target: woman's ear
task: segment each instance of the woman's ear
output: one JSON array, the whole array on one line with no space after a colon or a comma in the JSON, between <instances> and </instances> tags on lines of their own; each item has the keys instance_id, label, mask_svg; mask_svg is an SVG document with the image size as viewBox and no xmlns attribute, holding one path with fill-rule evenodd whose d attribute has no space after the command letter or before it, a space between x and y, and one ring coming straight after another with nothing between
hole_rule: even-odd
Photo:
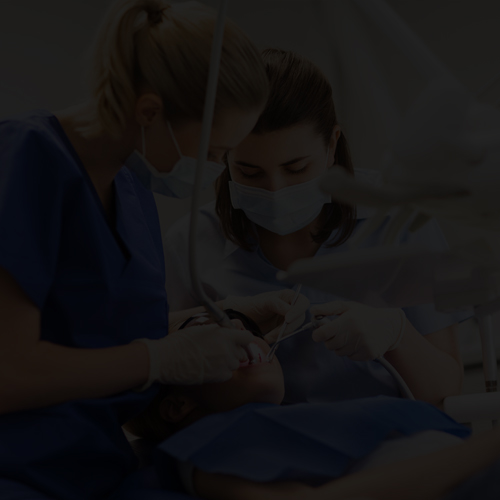
<instances>
[{"instance_id":1,"label":"woman's ear","mask_svg":"<svg viewBox=\"0 0 500 500\"><path fill-rule=\"evenodd\" d=\"M179 423L198 407L198 405L192 397L186 395L173 393L165 397L161 402L159 407L161 418L170 423Z\"/></svg>"},{"instance_id":2,"label":"woman's ear","mask_svg":"<svg viewBox=\"0 0 500 500\"><path fill-rule=\"evenodd\" d=\"M338 124L334 126L333 132L330 140L329 147L329 164L328 168L330 168L336 161L335 162L335 157L338 141L340 137L341 133L341 129L339 125Z\"/></svg>"},{"instance_id":3,"label":"woman's ear","mask_svg":"<svg viewBox=\"0 0 500 500\"><path fill-rule=\"evenodd\" d=\"M140 126L147 127L151 125L156 120L154 119L162 118L163 104L162 99L157 95L152 93L142 94L138 100L136 106L136 119Z\"/></svg>"}]
</instances>

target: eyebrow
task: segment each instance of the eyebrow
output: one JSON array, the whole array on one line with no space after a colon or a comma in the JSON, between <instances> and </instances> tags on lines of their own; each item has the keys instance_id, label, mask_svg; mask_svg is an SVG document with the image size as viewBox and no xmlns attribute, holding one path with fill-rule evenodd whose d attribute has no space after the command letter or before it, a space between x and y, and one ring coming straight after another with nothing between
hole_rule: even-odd
<instances>
[{"instance_id":1,"label":"eyebrow","mask_svg":"<svg viewBox=\"0 0 500 500\"><path fill-rule=\"evenodd\" d=\"M306 159L310 158L310 156L304 156L302 157L295 158L291 160L290 160L279 165L280 166L285 167L299 162ZM235 161L235 163L241 166L247 167L250 168L261 168L259 166L240 161Z\"/></svg>"}]
</instances>

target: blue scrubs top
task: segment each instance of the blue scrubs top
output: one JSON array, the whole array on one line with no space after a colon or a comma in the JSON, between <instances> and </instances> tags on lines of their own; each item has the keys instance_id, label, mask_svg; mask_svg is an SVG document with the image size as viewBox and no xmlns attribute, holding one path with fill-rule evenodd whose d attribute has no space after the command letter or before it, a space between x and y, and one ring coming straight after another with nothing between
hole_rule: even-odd
<instances>
[{"instance_id":1,"label":"blue scrubs top","mask_svg":"<svg viewBox=\"0 0 500 500\"><path fill-rule=\"evenodd\" d=\"M376 361L352 361L329 350L321 343L313 342L310 331L298 335L281 344L277 354L285 375L285 403L324 402L379 395L400 396L399 389L392 375ZM258 245L254 251L246 251L225 238L213 202L200 209L198 240L201 277L204 288L214 300L221 300L229 295L248 296L286 288L276 277L278 270L265 256ZM173 225L165 235L164 244L167 283L166 284L171 310L180 310L199 305L192 290L189 274L188 249L189 218L185 217ZM445 314L436 311L433 304L404 308L408 321L423 335L438 331L470 317L471 313ZM437 223L433 220L414 233L404 230L400 235L399 244L413 243L428 249L440 251L447 249L447 243ZM312 306L346 298L303 286L301 292L308 297ZM337 235L335 230L317 252L317 256L348 251L349 246L328 247ZM383 227L361 243L363 248L378 246L384 234ZM357 232L366 220L360 212L355 230Z\"/></svg>"},{"instance_id":2,"label":"blue scrubs top","mask_svg":"<svg viewBox=\"0 0 500 500\"><path fill-rule=\"evenodd\" d=\"M100 348L123 345L142 337L159 338L167 335L168 315L162 245L155 199L125 167L120 170L114 181L116 196L116 227L110 224L90 178L55 116L43 111L0 123L0 265L12 275L41 312L41 339L67 347ZM120 426L144 409L157 392L155 387L143 393L128 391L107 398L79 400L44 408L0 415L0 478L20 482L55 499L99 499L109 495L136 466L136 459Z\"/></svg>"}]
</instances>

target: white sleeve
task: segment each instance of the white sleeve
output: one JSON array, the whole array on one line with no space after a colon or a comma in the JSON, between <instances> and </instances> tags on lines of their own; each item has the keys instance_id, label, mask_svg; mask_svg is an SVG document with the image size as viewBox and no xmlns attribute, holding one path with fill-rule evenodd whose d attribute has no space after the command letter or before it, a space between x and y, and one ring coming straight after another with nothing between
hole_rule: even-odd
<instances>
[{"instance_id":1,"label":"white sleeve","mask_svg":"<svg viewBox=\"0 0 500 500\"><path fill-rule=\"evenodd\" d=\"M408 319L420 334L426 335L432 333L468 319L473 316L473 311L459 311L452 313L444 313L435 309L435 304L426 304L418 306L403 308L406 314ZM445 251L450 248L443 233L436 219L432 219L421 228L413 233L410 233L407 229L402 232L400 243L407 244L417 244L433 251Z\"/></svg>"},{"instance_id":2,"label":"white sleeve","mask_svg":"<svg viewBox=\"0 0 500 500\"><path fill-rule=\"evenodd\" d=\"M198 497L194 487L194 465L189 462L179 461L177 463L177 468L180 480L184 488L188 494L194 497Z\"/></svg>"},{"instance_id":3,"label":"white sleeve","mask_svg":"<svg viewBox=\"0 0 500 500\"><path fill-rule=\"evenodd\" d=\"M189 261L189 216L185 216L174 224L166 233L163 238L165 265L167 299L171 311L178 311L200 306L200 301L194 293L191 284ZM216 292L210 284L203 281L204 272L209 272L221 265L226 240L220 228L220 223L215 212L214 204L212 203L200 209L199 229L197 234L198 268L205 292L214 300L220 300Z\"/></svg>"}]
</instances>

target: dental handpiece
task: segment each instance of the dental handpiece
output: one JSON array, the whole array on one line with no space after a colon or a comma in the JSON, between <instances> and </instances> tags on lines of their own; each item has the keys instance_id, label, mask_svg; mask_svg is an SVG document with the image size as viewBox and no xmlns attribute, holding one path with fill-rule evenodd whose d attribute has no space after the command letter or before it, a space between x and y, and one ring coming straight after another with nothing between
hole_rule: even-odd
<instances>
[{"instance_id":1,"label":"dental handpiece","mask_svg":"<svg viewBox=\"0 0 500 500\"><path fill-rule=\"evenodd\" d=\"M297 334L313 329L317 329L318 328L330 320L327 319L323 316L318 316L313 318L311 322L307 323L298 329L291 333L281 338L274 342L271 349L273 349L279 344L293 337ZM269 359L269 354L268 357Z\"/></svg>"},{"instance_id":2,"label":"dental handpiece","mask_svg":"<svg viewBox=\"0 0 500 500\"><path fill-rule=\"evenodd\" d=\"M309 322L297 330L283 337L279 340L278 340L273 344L272 348L277 345L287 340L295 335L314 328L313 322Z\"/></svg>"}]
</instances>

